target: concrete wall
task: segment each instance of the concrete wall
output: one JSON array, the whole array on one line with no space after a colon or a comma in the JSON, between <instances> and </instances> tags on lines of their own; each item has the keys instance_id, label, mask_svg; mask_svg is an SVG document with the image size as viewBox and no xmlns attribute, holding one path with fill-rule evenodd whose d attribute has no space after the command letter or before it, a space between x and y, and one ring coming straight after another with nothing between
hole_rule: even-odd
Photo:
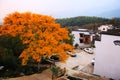
<instances>
[{"instance_id":1,"label":"concrete wall","mask_svg":"<svg viewBox=\"0 0 120 80\"><path fill-rule=\"evenodd\" d=\"M115 45L113 42L113 41L118 40L120 40L120 36L103 35L102 35L101 40L102 41L96 41L95 44L96 47L95 52L96 56L95 54L95 61L94 70L94 74L100 75L104 77L112 78L117 80L120 79L120 47L119 45Z\"/></svg>"}]
</instances>

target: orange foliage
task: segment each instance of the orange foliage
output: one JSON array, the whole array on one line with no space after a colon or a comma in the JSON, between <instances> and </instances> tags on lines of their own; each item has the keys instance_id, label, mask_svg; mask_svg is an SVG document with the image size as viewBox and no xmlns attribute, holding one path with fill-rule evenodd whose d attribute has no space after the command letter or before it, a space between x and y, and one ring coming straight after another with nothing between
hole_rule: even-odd
<instances>
[{"instance_id":1,"label":"orange foliage","mask_svg":"<svg viewBox=\"0 0 120 80\"><path fill-rule=\"evenodd\" d=\"M0 29L0 35L5 35L9 34L10 35L15 36L19 35L21 40L24 42L22 43L28 45L28 48L23 51L19 57L20 58L22 59L22 65L26 65L29 58L31 58L36 61L39 62L41 61L41 56L46 55L47 57L51 57L49 56L57 54L61 60L61 61L65 61L68 57L68 55L66 53L67 50L73 50L73 47L70 45L63 42L64 39L69 39L68 35L68 31L66 29L62 28L60 28L60 25L55 23L55 21L53 17L37 14L33 14L28 12L26 13L20 13L16 12L12 14L10 14L4 18L4 22L2 27Z\"/></svg>"}]
</instances>

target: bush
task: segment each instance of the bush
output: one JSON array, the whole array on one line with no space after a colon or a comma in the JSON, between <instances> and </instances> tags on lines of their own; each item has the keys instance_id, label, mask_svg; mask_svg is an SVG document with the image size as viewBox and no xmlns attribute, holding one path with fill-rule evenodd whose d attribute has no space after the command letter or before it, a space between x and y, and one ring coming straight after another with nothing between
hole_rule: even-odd
<instances>
[{"instance_id":1,"label":"bush","mask_svg":"<svg viewBox=\"0 0 120 80\"><path fill-rule=\"evenodd\" d=\"M75 45L75 49L76 49L80 46L79 45L77 42Z\"/></svg>"}]
</instances>

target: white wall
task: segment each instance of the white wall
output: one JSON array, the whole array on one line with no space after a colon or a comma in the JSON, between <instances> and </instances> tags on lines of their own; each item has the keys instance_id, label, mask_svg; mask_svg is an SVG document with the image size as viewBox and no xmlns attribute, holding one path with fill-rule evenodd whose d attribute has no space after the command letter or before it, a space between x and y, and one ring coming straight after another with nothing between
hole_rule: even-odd
<instances>
[{"instance_id":1,"label":"white wall","mask_svg":"<svg viewBox=\"0 0 120 80\"><path fill-rule=\"evenodd\" d=\"M110 26L105 25L101 25L103 26L98 27L98 30L103 31L107 31L109 27Z\"/></svg>"},{"instance_id":2,"label":"white wall","mask_svg":"<svg viewBox=\"0 0 120 80\"><path fill-rule=\"evenodd\" d=\"M115 28L111 25L100 25L102 26L98 27L98 30L103 31L108 31L106 30L111 29Z\"/></svg>"},{"instance_id":3,"label":"white wall","mask_svg":"<svg viewBox=\"0 0 120 80\"><path fill-rule=\"evenodd\" d=\"M117 79L115 80L120 79L120 46L114 44L113 41L118 40L120 40L120 36L103 35L102 35L101 42L97 41L95 43L96 48L95 51L96 56L95 54L95 59L94 74L95 74L103 76L110 78Z\"/></svg>"},{"instance_id":4,"label":"white wall","mask_svg":"<svg viewBox=\"0 0 120 80\"><path fill-rule=\"evenodd\" d=\"M77 44L76 43L80 45L78 46L83 46L84 44L85 43L80 43L80 39L79 41L80 37L79 33L83 33L87 35L88 34L89 36L89 33L87 32L73 31L72 30L72 34L74 35L74 40L73 45Z\"/></svg>"}]
</instances>

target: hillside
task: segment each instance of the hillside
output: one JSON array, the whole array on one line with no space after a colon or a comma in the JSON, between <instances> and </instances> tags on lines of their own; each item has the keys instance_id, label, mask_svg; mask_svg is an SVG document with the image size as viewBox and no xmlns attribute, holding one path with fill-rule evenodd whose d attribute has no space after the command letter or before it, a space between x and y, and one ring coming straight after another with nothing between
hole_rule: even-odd
<instances>
[{"instance_id":1,"label":"hillside","mask_svg":"<svg viewBox=\"0 0 120 80\"><path fill-rule=\"evenodd\" d=\"M81 16L79 16L77 17L66 18L60 19L56 19L56 23L60 23L62 27L69 26L82 26L88 24L102 23L105 23L109 21L109 19L105 18L95 17Z\"/></svg>"}]
</instances>

